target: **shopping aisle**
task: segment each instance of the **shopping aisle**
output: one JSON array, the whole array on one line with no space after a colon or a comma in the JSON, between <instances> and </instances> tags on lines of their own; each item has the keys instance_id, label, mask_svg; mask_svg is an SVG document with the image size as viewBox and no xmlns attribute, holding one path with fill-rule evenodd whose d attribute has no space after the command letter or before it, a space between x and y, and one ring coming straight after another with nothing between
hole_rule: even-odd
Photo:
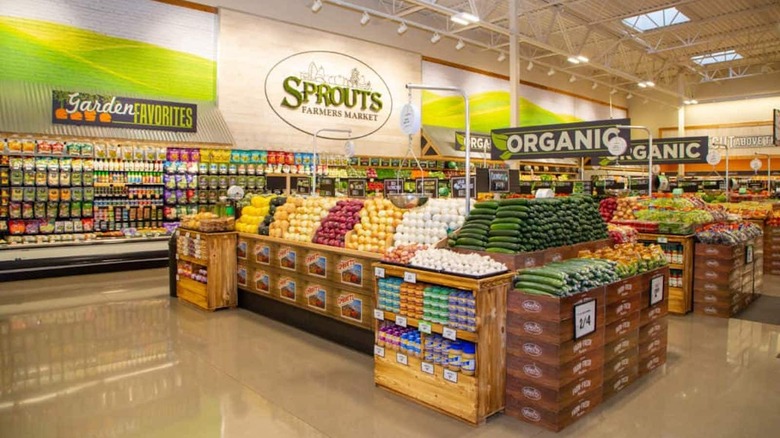
<instances>
[{"instance_id":1,"label":"shopping aisle","mask_svg":"<svg viewBox=\"0 0 780 438\"><path fill-rule=\"evenodd\" d=\"M620 436L645 437L772 437L780 427L775 407L780 404L780 344L780 327L736 319L726 320L698 316L670 317L668 366L644 378L653 381L631 387L557 436L501 415L477 429L408 402L373 386L371 358L243 310L204 313L167 297L167 278L165 270L146 271L0 284L0 377L0 437L219 437L472 437ZM765 283L774 295L780 293L776 278L768 276Z\"/></svg>"}]
</instances>

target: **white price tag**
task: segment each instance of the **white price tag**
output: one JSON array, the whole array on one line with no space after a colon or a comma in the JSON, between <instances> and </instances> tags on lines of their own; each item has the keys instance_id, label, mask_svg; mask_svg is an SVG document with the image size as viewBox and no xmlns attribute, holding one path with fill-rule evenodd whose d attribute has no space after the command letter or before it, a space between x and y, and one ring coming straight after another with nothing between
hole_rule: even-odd
<instances>
[{"instance_id":1,"label":"white price tag","mask_svg":"<svg viewBox=\"0 0 780 438\"><path fill-rule=\"evenodd\" d=\"M662 275L651 278L650 289L650 299L649 305L652 306L660 302L664 299L664 276Z\"/></svg>"},{"instance_id":2,"label":"white price tag","mask_svg":"<svg viewBox=\"0 0 780 438\"><path fill-rule=\"evenodd\" d=\"M453 383L457 383L458 381L458 373L447 369L444 369L443 375L444 379Z\"/></svg>"},{"instance_id":3,"label":"white price tag","mask_svg":"<svg viewBox=\"0 0 780 438\"><path fill-rule=\"evenodd\" d=\"M434 374L434 365L430 363L426 362L422 362L421 364L421 368L422 372L429 374Z\"/></svg>"},{"instance_id":4,"label":"white price tag","mask_svg":"<svg viewBox=\"0 0 780 438\"><path fill-rule=\"evenodd\" d=\"M668 238L666 237L661 236L657 238L657 243L659 243L663 244L668 243Z\"/></svg>"},{"instance_id":5,"label":"white price tag","mask_svg":"<svg viewBox=\"0 0 780 438\"><path fill-rule=\"evenodd\" d=\"M595 332L596 328L596 300L590 300L574 306L574 339L576 340Z\"/></svg>"},{"instance_id":6,"label":"white price tag","mask_svg":"<svg viewBox=\"0 0 780 438\"><path fill-rule=\"evenodd\" d=\"M454 340L452 341L456 340L457 336L457 331L454 329L448 327L444 327L443 329L442 336L447 339Z\"/></svg>"},{"instance_id":7,"label":"white price tag","mask_svg":"<svg viewBox=\"0 0 780 438\"><path fill-rule=\"evenodd\" d=\"M404 281L408 283L415 283L417 282L416 273L408 272L404 272Z\"/></svg>"},{"instance_id":8,"label":"white price tag","mask_svg":"<svg viewBox=\"0 0 780 438\"><path fill-rule=\"evenodd\" d=\"M396 354L396 359L397 363L404 365L408 365L408 356L400 352Z\"/></svg>"},{"instance_id":9,"label":"white price tag","mask_svg":"<svg viewBox=\"0 0 780 438\"><path fill-rule=\"evenodd\" d=\"M407 319L405 316L397 315L396 314L395 320L395 324L402 327L407 327Z\"/></svg>"},{"instance_id":10,"label":"white price tag","mask_svg":"<svg viewBox=\"0 0 780 438\"><path fill-rule=\"evenodd\" d=\"M374 348L374 354L377 356L381 357L385 357L385 348L381 346L377 345L375 345Z\"/></svg>"},{"instance_id":11,"label":"white price tag","mask_svg":"<svg viewBox=\"0 0 780 438\"><path fill-rule=\"evenodd\" d=\"M378 320L384 320L384 311L380 309L374 309L374 318Z\"/></svg>"},{"instance_id":12,"label":"white price tag","mask_svg":"<svg viewBox=\"0 0 780 438\"><path fill-rule=\"evenodd\" d=\"M427 334L431 334L432 333L432 329L431 324L423 321L418 322L418 330L423 333Z\"/></svg>"},{"instance_id":13,"label":"white price tag","mask_svg":"<svg viewBox=\"0 0 780 438\"><path fill-rule=\"evenodd\" d=\"M749 264L753 263L754 255L754 249L753 245L747 245L745 248L745 264Z\"/></svg>"},{"instance_id":14,"label":"white price tag","mask_svg":"<svg viewBox=\"0 0 780 438\"><path fill-rule=\"evenodd\" d=\"M375 267L374 270L374 274L376 278L385 278L385 269L380 267Z\"/></svg>"}]
</instances>

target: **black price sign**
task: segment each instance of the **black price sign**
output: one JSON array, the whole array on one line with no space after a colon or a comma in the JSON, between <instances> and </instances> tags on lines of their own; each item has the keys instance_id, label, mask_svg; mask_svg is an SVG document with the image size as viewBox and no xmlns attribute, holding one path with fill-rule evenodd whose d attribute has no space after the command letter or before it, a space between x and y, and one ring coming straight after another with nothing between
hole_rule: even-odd
<instances>
[{"instance_id":1,"label":"black price sign","mask_svg":"<svg viewBox=\"0 0 780 438\"><path fill-rule=\"evenodd\" d=\"M452 197L455 198L466 198L466 177L452 177L450 181ZM476 177L470 177L470 185L472 196L476 191Z\"/></svg>"},{"instance_id":2,"label":"black price sign","mask_svg":"<svg viewBox=\"0 0 780 438\"><path fill-rule=\"evenodd\" d=\"M699 188L698 186L698 182L694 181L678 181L678 185L677 183L678 188L682 188L684 193L693 193L697 192Z\"/></svg>"},{"instance_id":3,"label":"black price sign","mask_svg":"<svg viewBox=\"0 0 780 438\"><path fill-rule=\"evenodd\" d=\"M555 183L555 191L556 193L565 194L571 194L573 191L574 183L570 181L558 181L556 182Z\"/></svg>"},{"instance_id":4,"label":"black price sign","mask_svg":"<svg viewBox=\"0 0 780 438\"><path fill-rule=\"evenodd\" d=\"M403 180L395 179L389 179L383 181L384 187L384 194L402 194L404 190L403 187Z\"/></svg>"},{"instance_id":5,"label":"black price sign","mask_svg":"<svg viewBox=\"0 0 780 438\"><path fill-rule=\"evenodd\" d=\"M319 192L320 196L331 197L335 196L335 178L329 177L324 177L319 180Z\"/></svg>"},{"instance_id":6,"label":"black price sign","mask_svg":"<svg viewBox=\"0 0 780 438\"><path fill-rule=\"evenodd\" d=\"M399 167L401 163L401 159L395 158L394 158L390 160L390 166L395 167Z\"/></svg>"},{"instance_id":7,"label":"black price sign","mask_svg":"<svg viewBox=\"0 0 780 438\"><path fill-rule=\"evenodd\" d=\"M359 165L362 166L368 166L370 165L370 161L369 157L360 157L359 161Z\"/></svg>"},{"instance_id":8,"label":"black price sign","mask_svg":"<svg viewBox=\"0 0 780 438\"><path fill-rule=\"evenodd\" d=\"M496 169L489 169L489 191L497 193L505 193L509 192L509 174L508 170Z\"/></svg>"},{"instance_id":9,"label":"black price sign","mask_svg":"<svg viewBox=\"0 0 780 438\"><path fill-rule=\"evenodd\" d=\"M388 158L381 158L380 161L380 166L387 167L388 167L392 164L390 164L390 159Z\"/></svg>"},{"instance_id":10,"label":"black price sign","mask_svg":"<svg viewBox=\"0 0 780 438\"><path fill-rule=\"evenodd\" d=\"M299 194L311 194L311 177L296 177L296 192Z\"/></svg>"},{"instance_id":11,"label":"black price sign","mask_svg":"<svg viewBox=\"0 0 780 438\"><path fill-rule=\"evenodd\" d=\"M438 197L438 179L432 178L420 178L415 180L416 188L416 193L422 193L430 197Z\"/></svg>"},{"instance_id":12,"label":"black price sign","mask_svg":"<svg viewBox=\"0 0 780 438\"><path fill-rule=\"evenodd\" d=\"M369 160L370 167L371 166L379 166L381 161L380 162L380 158L376 157L371 157Z\"/></svg>"},{"instance_id":13,"label":"black price sign","mask_svg":"<svg viewBox=\"0 0 780 438\"><path fill-rule=\"evenodd\" d=\"M364 198L366 195L366 191L367 181L364 179L348 179L348 196L354 198Z\"/></svg>"},{"instance_id":14,"label":"black price sign","mask_svg":"<svg viewBox=\"0 0 780 438\"><path fill-rule=\"evenodd\" d=\"M533 193L533 181L520 181L518 187L518 193L521 194L529 195Z\"/></svg>"}]
</instances>

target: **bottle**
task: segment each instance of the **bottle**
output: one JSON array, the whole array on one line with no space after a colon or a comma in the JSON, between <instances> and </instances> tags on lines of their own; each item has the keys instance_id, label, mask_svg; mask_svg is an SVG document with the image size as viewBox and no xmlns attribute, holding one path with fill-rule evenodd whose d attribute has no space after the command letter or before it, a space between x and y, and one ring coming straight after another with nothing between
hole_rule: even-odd
<instances>
[{"instance_id":1,"label":"bottle","mask_svg":"<svg viewBox=\"0 0 780 438\"><path fill-rule=\"evenodd\" d=\"M475 375L476 367L476 347L474 343L464 341L462 344L462 351L460 363L461 368L461 372L465 375L471 376Z\"/></svg>"},{"instance_id":2,"label":"bottle","mask_svg":"<svg viewBox=\"0 0 780 438\"><path fill-rule=\"evenodd\" d=\"M453 371L460 371L461 363L461 348L460 342L456 341L451 343L447 351L447 357L448 355L447 364L447 368Z\"/></svg>"}]
</instances>

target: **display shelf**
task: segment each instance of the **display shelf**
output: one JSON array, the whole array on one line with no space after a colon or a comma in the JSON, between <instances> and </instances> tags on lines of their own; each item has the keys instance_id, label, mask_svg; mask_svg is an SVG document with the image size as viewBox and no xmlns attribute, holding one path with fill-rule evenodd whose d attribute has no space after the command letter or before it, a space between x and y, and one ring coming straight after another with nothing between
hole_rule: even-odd
<instances>
[{"instance_id":1,"label":"display shelf","mask_svg":"<svg viewBox=\"0 0 780 438\"><path fill-rule=\"evenodd\" d=\"M681 264L673 263L669 263L668 265L670 269L674 269L683 270L684 268L685 267Z\"/></svg>"},{"instance_id":2,"label":"display shelf","mask_svg":"<svg viewBox=\"0 0 780 438\"><path fill-rule=\"evenodd\" d=\"M204 266L208 264L208 260L204 259L201 259L181 254L177 254L177 259L180 260L185 261L196 264L203 265L205 265Z\"/></svg>"},{"instance_id":3,"label":"display shelf","mask_svg":"<svg viewBox=\"0 0 780 438\"><path fill-rule=\"evenodd\" d=\"M375 384L418 403L472 424L481 424L491 415L504 408L505 364L505 345L506 313L500 310L506 308L507 295L514 273L501 274L481 279L466 278L453 274L444 274L380 263L373 265L377 275L374 300L378 300L380 278L399 277L410 283L424 283L468 291L474 295L477 326L473 341L476 346L476 364L474 377L450 370L445 378L445 370L428 361L426 366L433 374L423 371L423 361L413 357L407 357L408 366L398 362L392 357L395 353L391 348L383 348L379 337L380 325L393 320L394 312L382 312L383 319L375 319L375 332L377 336L377 348L375 352ZM407 324L411 325L410 321L418 323L415 319L407 318ZM421 354L424 358L426 350L421 350ZM453 379L457 379L457 385L453 384Z\"/></svg>"},{"instance_id":4,"label":"display shelf","mask_svg":"<svg viewBox=\"0 0 780 438\"><path fill-rule=\"evenodd\" d=\"M235 253L237 233L231 232L208 233L189 230L179 230L177 236L177 246L189 244L188 240L205 241L205 252L208 258L207 263L203 264L200 259L194 258L196 264L206 267L207 275L207 283L202 283L177 274L177 294L180 299L187 301L205 310L214 310L229 307L235 307L237 303L236 276L236 260Z\"/></svg>"},{"instance_id":5,"label":"display shelf","mask_svg":"<svg viewBox=\"0 0 780 438\"><path fill-rule=\"evenodd\" d=\"M384 314L384 320L392 322L397 321L397 316L400 316L406 319L406 324L412 327L419 328L420 320L413 318L401 315L388 311L382 311ZM456 333L455 337L458 339L464 340L477 343L479 339L475 332L471 332L462 330L451 329ZM429 323L432 333L443 334L444 330L447 326L441 324Z\"/></svg>"},{"instance_id":6,"label":"display shelf","mask_svg":"<svg viewBox=\"0 0 780 438\"><path fill-rule=\"evenodd\" d=\"M683 271L682 287L674 287L669 289L669 312L676 314L687 314L693 310L694 244L694 235L677 235L646 233L639 233L637 237L638 241L649 244L661 244L674 243L683 246L683 264L669 264L670 269L677 269Z\"/></svg>"}]
</instances>

